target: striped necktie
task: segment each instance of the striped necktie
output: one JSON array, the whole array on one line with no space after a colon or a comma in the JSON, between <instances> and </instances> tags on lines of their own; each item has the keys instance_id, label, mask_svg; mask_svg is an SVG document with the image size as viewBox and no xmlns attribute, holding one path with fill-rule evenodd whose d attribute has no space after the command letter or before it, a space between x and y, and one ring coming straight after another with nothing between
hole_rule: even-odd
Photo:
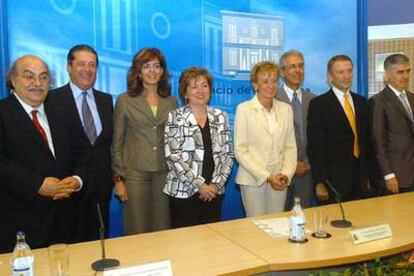
<instances>
[{"instance_id":1,"label":"striped necktie","mask_svg":"<svg viewBox=\"0 0 414 276\"><path fill-rule=\"evenodd\" d=\"M87 92L85 91L83 92L82 93L83 97L82 106L82 113L84 128L85 133L89 140L92 145L93 145L97 137L97 134L94 121L93 116L87 101Z\"/></svg>"}]
</instances>

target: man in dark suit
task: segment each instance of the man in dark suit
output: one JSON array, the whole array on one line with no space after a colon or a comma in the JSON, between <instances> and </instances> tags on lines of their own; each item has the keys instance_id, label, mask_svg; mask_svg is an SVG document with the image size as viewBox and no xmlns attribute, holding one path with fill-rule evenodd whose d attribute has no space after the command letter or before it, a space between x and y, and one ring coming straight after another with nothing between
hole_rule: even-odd
<instances>
[{"instance_id":1,"label":"man in dark suit","mask_svg":"<svg viewBox=\"0 0 414 276\"><path fill-rule=\"evenodd\" d=\"M9 72L7 82L12 92L9 97L0 101L0 244L0 253L12 251L15 243L16 232L21 230L25 233L28 244L33 248L43 247L53 243L63 242L67 243L72 241L72 236L75 223L75 192L81 189L82 185L80 159L81 152L72 139L73 135L79 135L57 108L45 102L50 82L50 77L47 65L39 58L35 56L23 56L15 61Z\"/></svg>"},{"instance_id":2,"label":"man in dark suit","mask_svg":"<svg viewBox=\"0 0 414 276\"><path fill-rule=\"evenodd\" d=\"M282 55L279 63L284 81L284 85L279 88L275 98L291 105L293 110L294 118L295 134L297 149L297 164L295 174L288 189L285 205L285 210L291 210L293 206L295 196L300 198L302 207L306 208L310 206L314 193L314 187L310 170L306 149L307 140L306 137L307 115L310 100L316 95L306 92L301 88L304 78L304 59L301 52L294 50L290 50Z\"/></svg>"},{"instance_id":3,"label":"man in dark suit","mask_svg":"<svg viewBox=\"0 0 414 276\"><path fill-rule=\"evenodd\" d=\"M384 63L386 87L382 91L375 95L370 100L371 114L372 138L376 156L386 188L385 194L414 191L414 124L413 120L414 100L414 95L408 92L411 71L409 58L402 54L394 54L387 57Z\"/></svg>"},{"instance_id":4,"label":"man in dark suit","mask_svg":"<svg viewBox=\"0 0 414 276\"><path fill-rule=\"evenodd\" d=\"M332 86L329 91L311 100L308 115L308 154L315 186L315 192L319 204L335 202L335 196L326 184L326 180L335 187L344 201L361 198L368 184L368 169L370 150L369 139L369 107L365 98L350 91L353 74L353 64L350 58L344 55L339 55L331 58L327 66L328 78Z\"/></svg>"},{"instance_id":5,"label":"man in dark suit","mask_svg":"<svg viewBox=\"0 0 414 276\"><path fill-rule=\"evenodd\" d=\"M68 119L74 122L81 130L81 135L72 139L78 139L83 146L83 150L88 153L88 158L87 162L88 168L85 191L80 202L78 215L79 223L79 227L77 231L77 241L87 241L99 238L99 221L97 213L97 203L99 203L102 212L104 223L107 230L109 225L109 204L111 196L112 187L111 156L112 130L112 122L113 104L111 95L93 89L96 79L98 63L98 57L96 51L91 47L83 44L72 47L67 56L67 70L70 76L70 82L67 84L50 92L50 101L63 109Z\"/></svg>"}]
</instances>

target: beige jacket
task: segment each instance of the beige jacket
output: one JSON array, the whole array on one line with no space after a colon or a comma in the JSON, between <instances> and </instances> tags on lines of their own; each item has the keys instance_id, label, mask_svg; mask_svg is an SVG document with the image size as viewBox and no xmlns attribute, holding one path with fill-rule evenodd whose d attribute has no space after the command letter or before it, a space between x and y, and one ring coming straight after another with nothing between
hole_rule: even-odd
<instances>
[{"instance_id":1,"label":"beige jacket","mask_svg":"<svg viewBox=\"0 0 414 276\"><path fill-rule=\"evenodd\" d=\"M297 155L293 121L293 113L290 105L277 100L273 100L273 105L275 109L275 119L277 123L275 138L277 157L277 162L271 170L268 170L269 158L268 153L271 148L271 140L270 133L263 110L264 108L257 99L257 95L250 100L239 104L236 111L235 120L235 155L238 162L239 166L236 178L236 184L245 185L259 186L263 184L268 176L275 173L282 173L289 177L289 183L292 178L296 169Z\"/></svg>"},{"instance_id":2,"label":"beige jacket","mask_svg":"<svg viewBox=\"0 0 414 276\"><path fill-rule=\"evenodd\" d=\"M112 165L114 174L124 176L127 170L152 171L161 171L166 169L163 138L165 122L170 111L176 108L176 101L175 97L171 96L161 99L158 108L155 118L152 111L144 96L140 96L132 97L126 93L124 93L118 97L115 107L114 116L114 129L112 149Z\"/></svg>"}]
</instances>

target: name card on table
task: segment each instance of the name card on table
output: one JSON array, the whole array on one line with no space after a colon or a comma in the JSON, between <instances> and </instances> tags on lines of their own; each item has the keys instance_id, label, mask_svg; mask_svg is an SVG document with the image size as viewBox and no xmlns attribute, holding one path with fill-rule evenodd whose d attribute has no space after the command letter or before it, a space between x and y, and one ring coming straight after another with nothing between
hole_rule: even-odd
<instances>
[{"instance_id":1,"label":"name card on table","mask_svg":"<svg viewBox=\"0 0 414 276\"><path fill-rule=\"evenodd\" d=\"M170 260L163 261L136 266L118 269L106 271L104 272L104 276L173 276L172 266Z\"/></svg>"},{"instance_id":2,"label":"name card on table","mask_svg":"<svg viewBox=\"0 0 414 276\"><path fill-rule=\"evenodd\" d=\"M380 224L371 226L355 228L349 231L352 238L354 244L358 244L372 241L387 238L392 237L392 233L391 228L389 224Z\"/></svg>"}]
</instances>

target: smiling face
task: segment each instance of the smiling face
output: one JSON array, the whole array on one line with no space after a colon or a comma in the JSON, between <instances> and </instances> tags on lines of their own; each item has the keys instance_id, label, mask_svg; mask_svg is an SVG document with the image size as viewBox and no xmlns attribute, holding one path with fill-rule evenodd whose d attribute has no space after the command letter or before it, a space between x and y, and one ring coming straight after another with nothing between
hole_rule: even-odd
<instances>
[{"instance_id":1,"label":"smiling face","mask_svg":"<svg viewBox=\"0 0 414 276\"><path fill-rule=\"evenodd\" d=\"M328 76L330 81L335 87L344 92L347 92L350 88L352 84L353 72L353 66L351 62L347 60L338 60L333 63L333 64Z\"/></svg>"},{"instance_id":2,"label":"smiling face","mask_svg":"<svg viewBox=\"0 0 414 276\"><path fill-rule=\"evenodd\" d=\"M24 102L33 107L37 107L41 105L44 101L47 95L50 83L50 79L48 69L45 63L40 59L34 56L26 56L17 61L16 62L16 72L12 76L11 81L13 88L15 92Z\"/></svg>"},{"instance_id":3,"label":"smiling face","mask_svg":"<svg viewBox=\"0 0 414 276\"><path fill-rule=\"evenodd\" d=\"M187 103L191 106L199 106L197 107L207 106L210 96L210 87L207 80L204 76L199 76L189 80L186 90L185 99Z\"/></svg>"},{"instance_id":4,"label":"smiling face","mask_svg":"<svg viewBox=\"0 0 414 276\"><path fill-rule=\"evenodd\" d=\"M297 90L300 86L304 79L304 62L300 55L294 54L292 54L285 59L282 69L284 80L287 86L293 89L293 90Z\"/></svg>"},{"instance_id":5,"label":"smiling face","mask_svg":"<svg viewBox=\"0 0 414 276\"><path fill-rule=\"evenodd\" d=\"M257 96L260 98L264 100L272 100L275 95L277 91L278 83L278 73L274 71L262 71L257 74L257 80L256 82L252 84L254 88L257 92Z\"/></svg>"},{"instance_id":6,"label":"smiling face","mask_svg":"<svg viewBox=\"0 0 414 276\"><path fill-rule=\"evenodd\" d=\"M152 59L142 65L140 76L144 85L144 87L147 86L152 86L157 85L160 80L163 73L163 69L158 59Z\"/></svg>"},{"instance_id":7,"label":"smiling face","mask_svg":"<svg viewBox=\"0 0 414 276\"><path fill-rule=\"evenodd\" d=\"M72 82L82 90L86 91L94 86L96 80L97 68L97 60L95 54L91 52L84 50L80 50L73 53L73 59L67 66L67 70L70 76Z\"/></svg>"},{"instance_id":8,"label":"smiling face","mask_svg":"<svg viewBox=\"0 0 414 276\"><path fill-rule=\"evenodd\" d=\"M398 63L392 65L388 68L385 71L385 77L386 81L396 89L401 92L405 90L408 90L410 79L411 68L410 67L410 63Z\"/></svg>"}]
</instances>

